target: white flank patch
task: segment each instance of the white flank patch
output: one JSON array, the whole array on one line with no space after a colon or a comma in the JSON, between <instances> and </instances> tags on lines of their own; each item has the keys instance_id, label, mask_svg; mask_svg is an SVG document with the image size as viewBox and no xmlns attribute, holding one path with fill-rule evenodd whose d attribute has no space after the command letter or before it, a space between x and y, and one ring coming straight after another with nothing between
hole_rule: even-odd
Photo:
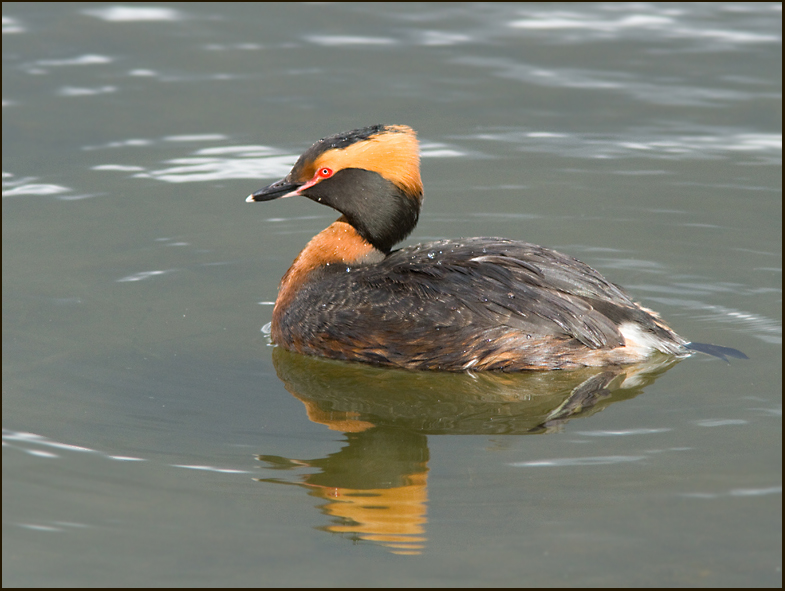
<instances>
[{"instance_id":1,"label":"white flank patch","mask_svg":"<svg viewBox=\"0 0 785 591\"><path fill-rule=\"evenodd\" d=\"M662 341L654 335L642 331L638 325L631 323L624 323L618 328L625 340L626 346L633 349L637 349L640 354L645 356L650 354L655 350L661 350Z\"/></svg>"}]
</instances>

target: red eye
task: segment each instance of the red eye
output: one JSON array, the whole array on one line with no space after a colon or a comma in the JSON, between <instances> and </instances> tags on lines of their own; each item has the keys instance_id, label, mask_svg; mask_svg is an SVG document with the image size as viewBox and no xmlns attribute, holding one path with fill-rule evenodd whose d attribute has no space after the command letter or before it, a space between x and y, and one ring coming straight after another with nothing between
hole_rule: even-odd
<instances>
[{"instance_id":1,"label":"red eye","mask_svg":"<svg viewBox=\"0 0 785 591\"><path fill-rule=\"evenodd\" d=\"M330 177L334 174L333 173L332 169L326 167L322 167L317 173L318 176L325 179Z\"/></svg>"}]
</instances>

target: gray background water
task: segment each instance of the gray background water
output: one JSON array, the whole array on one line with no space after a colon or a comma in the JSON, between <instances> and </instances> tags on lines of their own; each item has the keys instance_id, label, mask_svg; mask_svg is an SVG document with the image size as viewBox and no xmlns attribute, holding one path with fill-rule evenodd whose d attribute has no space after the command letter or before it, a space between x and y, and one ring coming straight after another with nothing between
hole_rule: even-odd
<instances>
[{"instance_id":1,"label":"gray background water","mask_svg":"<svg viewBox=\"0 0 785 591\"><path fill-rule=\"evenodd\" d=\"M781 5L769 3L671 4L298 4L214 3L119 5L92 3L3 3L3 585L781 585ZM300 152L324 135L380 122L411 124L422 138L426 207L410 243L438 237L498 235L544 244L583 259L660 313L687 338L741 348L750 361L689 358L646 386L638 396L536 435L494 435L481 429L442 428L452 417L440 409L433 429L393 428L374 452L372 436L345 434L315 419L278 379L265 333L278 280L301 247L337 215L304 199L246 205L244 196L285 174ZM328 487L315 484L339 463L340 486L373 470L390 448L419 454L396 473L413 486L419 518L404 553L336 518ZM474 385L469 375L435 379L423 406ZM389 378L408 397L411 377L371 372L361 397ZM374 412L395 424L406 411L421 412L405 401ZM274 471L263 457L318 459ZM368 460L362 470L340 455L350 448ZM351 372L339 364L326 391ZM493 418L508 407L492 401L483 407ZM392 489L380 481L368 488L383 496Z\"/></svg>"}]
</instances>

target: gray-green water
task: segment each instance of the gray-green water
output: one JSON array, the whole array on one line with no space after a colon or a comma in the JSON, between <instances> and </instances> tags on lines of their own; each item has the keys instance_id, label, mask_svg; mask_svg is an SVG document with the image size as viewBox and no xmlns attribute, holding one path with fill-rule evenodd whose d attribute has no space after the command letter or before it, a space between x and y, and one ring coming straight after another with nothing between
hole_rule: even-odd
<instances>
[{"instance_id":1,"label":"gray-green water","mask_svg":"<svg viewBox=\"0 0 785 591\"><path fill-rule=\"evenodd\" d=\"M332 586L781 585L781 4L509 4L3 3L3 585L328 585ZM751 359L729 363L704 356L615 376L596 372L510 376L419 375L293 357L270 347L264 332L279 279L301 247L337 215L305 199L247 205L244 196L285 174L300 152L324 135L380 122L411 124L422 138L426 208L409 243L443 237L498 235L544 244L583 259L661 314L684 337L742 349ZM567 400L577 390L590 395L583 411Z\"/></svg>"}]
</instances>

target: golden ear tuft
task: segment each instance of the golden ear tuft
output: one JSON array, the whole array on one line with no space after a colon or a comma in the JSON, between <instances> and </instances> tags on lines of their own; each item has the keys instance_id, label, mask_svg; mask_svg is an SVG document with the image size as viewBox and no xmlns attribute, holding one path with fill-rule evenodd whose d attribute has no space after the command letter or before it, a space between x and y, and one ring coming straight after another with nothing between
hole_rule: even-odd
<instances>
[{"instance_id":1,"label":"golden ear tuft","mask_svg":"<svg viewBox=\"0 0 785 591\"><path fill-rule=\"evenodd\" d=\"M423 191L420 170L419 144L414 130L408 126L402 125L385 126L383 131L341 149L334 149L323 152L313 164L315 169L325 166L336 171L347 168L358 168L373 171L399 186L408 194L414 198L420 199Z\"/></svg>"}]
</instances>

